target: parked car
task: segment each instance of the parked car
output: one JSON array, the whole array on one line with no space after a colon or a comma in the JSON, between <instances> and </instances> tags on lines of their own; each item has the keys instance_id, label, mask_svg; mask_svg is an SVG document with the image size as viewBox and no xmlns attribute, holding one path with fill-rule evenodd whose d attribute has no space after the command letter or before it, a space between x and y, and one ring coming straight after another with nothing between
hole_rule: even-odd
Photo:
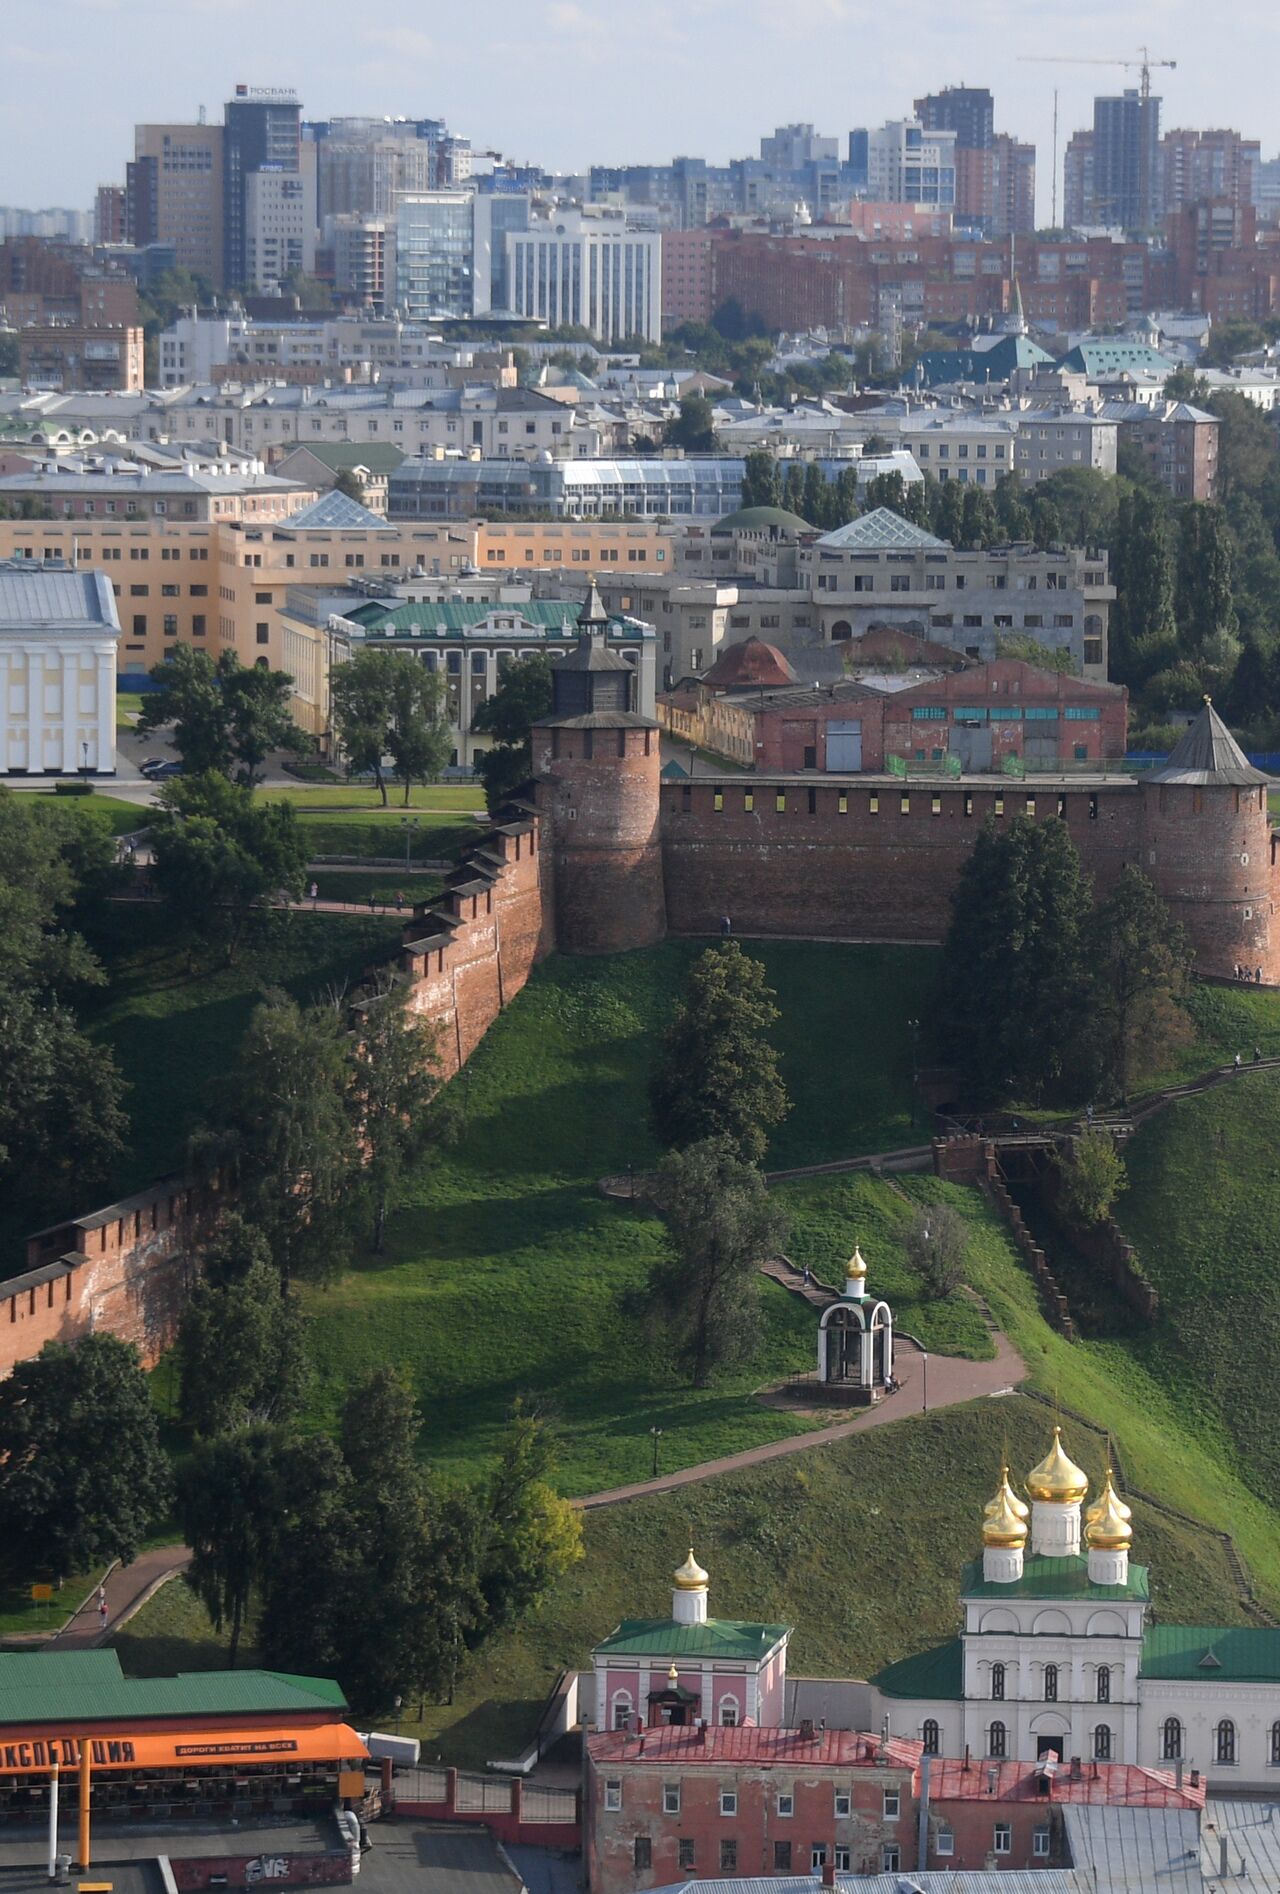
<instances>
[{"instance_id":1,"label":"parked car","mask_svg":"<svg viewBox=\"0 0 1280 1894\"><path fill-rule=\"evenodd\" d=\"M143 775L149 775L153 770L162 766L168 759L162 756L151 756L140 761L138 768Z\"/></svg>"},{"instance_id":2,"label":"parked car","mask_svg":"<svg viewBox=\"0 0 1280 1894\"><path fill-rule=\"evenodd\" d=\"M183 763L178 760L169 760L160 762L153 767L144 769L143 773L150 782L158 782L182 775L184 771Z\"/></svg>"}]
</instances>

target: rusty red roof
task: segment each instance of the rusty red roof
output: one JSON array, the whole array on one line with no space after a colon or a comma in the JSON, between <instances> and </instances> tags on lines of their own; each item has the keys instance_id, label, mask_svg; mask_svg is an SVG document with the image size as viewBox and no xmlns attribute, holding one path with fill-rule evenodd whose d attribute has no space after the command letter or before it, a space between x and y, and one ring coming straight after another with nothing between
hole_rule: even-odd
<instances>
[{"instance_id":1,"label":"rusty red roof","mask_svg":"<svg viewBox=\"0 0 1280 1894\"><path fill-rule=\"evenodd\" d=\"M730 645L723 650L701 680L708 687L717 690L727 690L747 686L775 687L796 682L796 674L782 652L775 646L755 637L750 637L742 642Z\"/></svg>"},{"instance_id":2,"label":"rusty red roof","mask_svg":"<svg viewBox=\"0 0 1280 1894\"><path fill-rule=\"evenodd\" d=\"M1132 1764L1084 1762L1079 1777L1073 1777L1069 1765L1057 1767L1046 1795L1044 1774L1025 1761L963 1761L952 1759L934 1759L930 1771L930 1801L936 1803L950 1801L1043 1802L1116 1806L1196 1809L1204 1807L1206 1791L1203 1779L1193 1787L1187 1775L1179 1789L1174 1770L1159 1770Z\"/></svg>"},{"instance_id":3,"label":"rusty red roof","mask_svg":"<svg viewBox=\"0 0 1280 1894\"><path fill-rule=\"evenodd\" d=\"M728 1765L849 1767L886 1765L915 1770L922 1752L919 1741L891 1737L882 1742L876 1734L838 1729L816 1729L811 1737L792 1727L661 1725L640 1733L601 1732L588 1737L588 1750L595 1763L640 1763Z\"/></svg>"}]
</instances>

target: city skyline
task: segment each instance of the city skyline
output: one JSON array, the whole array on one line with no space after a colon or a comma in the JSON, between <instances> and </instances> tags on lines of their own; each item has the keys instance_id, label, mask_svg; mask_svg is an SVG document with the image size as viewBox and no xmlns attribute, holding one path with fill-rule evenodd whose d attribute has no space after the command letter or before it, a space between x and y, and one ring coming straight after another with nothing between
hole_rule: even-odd
<instances>
[{"instance_id":1,"label":"city skyline","mask_svg":"<svg viewBox=\"0 0 1280 1894\"><path fill-rule=\"evenodd\" d=\"M1038 146L1037 219L1048 223L1052 198L1052 100L1058 88L1058 209L1062 209L1061 157L1072 131L1092 123L1092 98L1137 84L1137 71L1091 61L1134 56L1145 37L1155 58L1177 59L1177 72L1153 71L1152 89L1163 98L1162 128L1228 126L1261 140L1264 159L1280 152L1280 131L1267 89L1267 48L1280 42L1273 16L1251 1L1235 17L1258 56L1245 63L1206 62L1199 44L1202 15L1183 0L1161 9L1042 6L1034 18L1010 18L991 0L954 18L909 1L887 18L856 0L793 0L783 19L762 0L658 0L618 25L572 0L490 0L482 39L461 15L429 19L406 0L386 0L374 23L356 26L337 0L182 1L183 32L173 33L170 0L8 0L6 58L15 85L0 130L0 203L87 206L98 184L121 180L136 121L194 120L200 104L214 120L237 83L295 86L307 116L437 114L481 148L557 171L582 171L589 163L662 162L686 152L719 162L754 151L774 126L801 119L844 144L850 128L910 114L914 97L952 84L986 85L995 94L996 126ZM634 120L619 120L615 73L638 70L651 78ZM1061 65L1022 62L1078 47ZM59 104L57 137L49 138L50 89ZM138 34L155 34L146 59L138 60ZM569 87L565 104L548 114L544 104ZM707 86L709 64L722 83Z\"/></svg>"}]
</instances>

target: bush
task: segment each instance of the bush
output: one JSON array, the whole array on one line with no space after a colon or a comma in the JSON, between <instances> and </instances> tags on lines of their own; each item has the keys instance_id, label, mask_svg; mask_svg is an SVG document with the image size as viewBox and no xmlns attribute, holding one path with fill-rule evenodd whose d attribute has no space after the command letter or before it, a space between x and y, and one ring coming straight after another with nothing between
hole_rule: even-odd
<instances>
[{"instance_id":1,"label":"bush","mask_svg":"<svg viewBox=\"0 0 1280 1894\"><path fill-rule=\"evenodd\" d=\"M86 796L94 793L94 784L88 780L80 779L64 780L60 779L54 783L54 795L79 796Z\"/></svg>"}]
</instances>

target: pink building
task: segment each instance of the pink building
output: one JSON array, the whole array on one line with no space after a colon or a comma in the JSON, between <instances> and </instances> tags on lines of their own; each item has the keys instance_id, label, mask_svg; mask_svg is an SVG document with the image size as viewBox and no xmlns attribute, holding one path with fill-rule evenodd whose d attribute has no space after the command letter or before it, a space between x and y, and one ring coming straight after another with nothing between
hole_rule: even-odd
<instances>
[{"instance_id":1,"label":"pink building","mask_svg":"<svg viewBox=\"0 0 1280 1894\"><path fill-rule=\"evenodd\" d=\"M625 1620L594 1650L596 1721L601 1730L636 1731L658 1725L692 1725L700 1721L724 1727L782 1724L788 1626L713 1619L708 1616L708 1576L690 1550L687 1560L674 1574L671 1616L667 1619Z\"/></svg>"}]
</instances>

